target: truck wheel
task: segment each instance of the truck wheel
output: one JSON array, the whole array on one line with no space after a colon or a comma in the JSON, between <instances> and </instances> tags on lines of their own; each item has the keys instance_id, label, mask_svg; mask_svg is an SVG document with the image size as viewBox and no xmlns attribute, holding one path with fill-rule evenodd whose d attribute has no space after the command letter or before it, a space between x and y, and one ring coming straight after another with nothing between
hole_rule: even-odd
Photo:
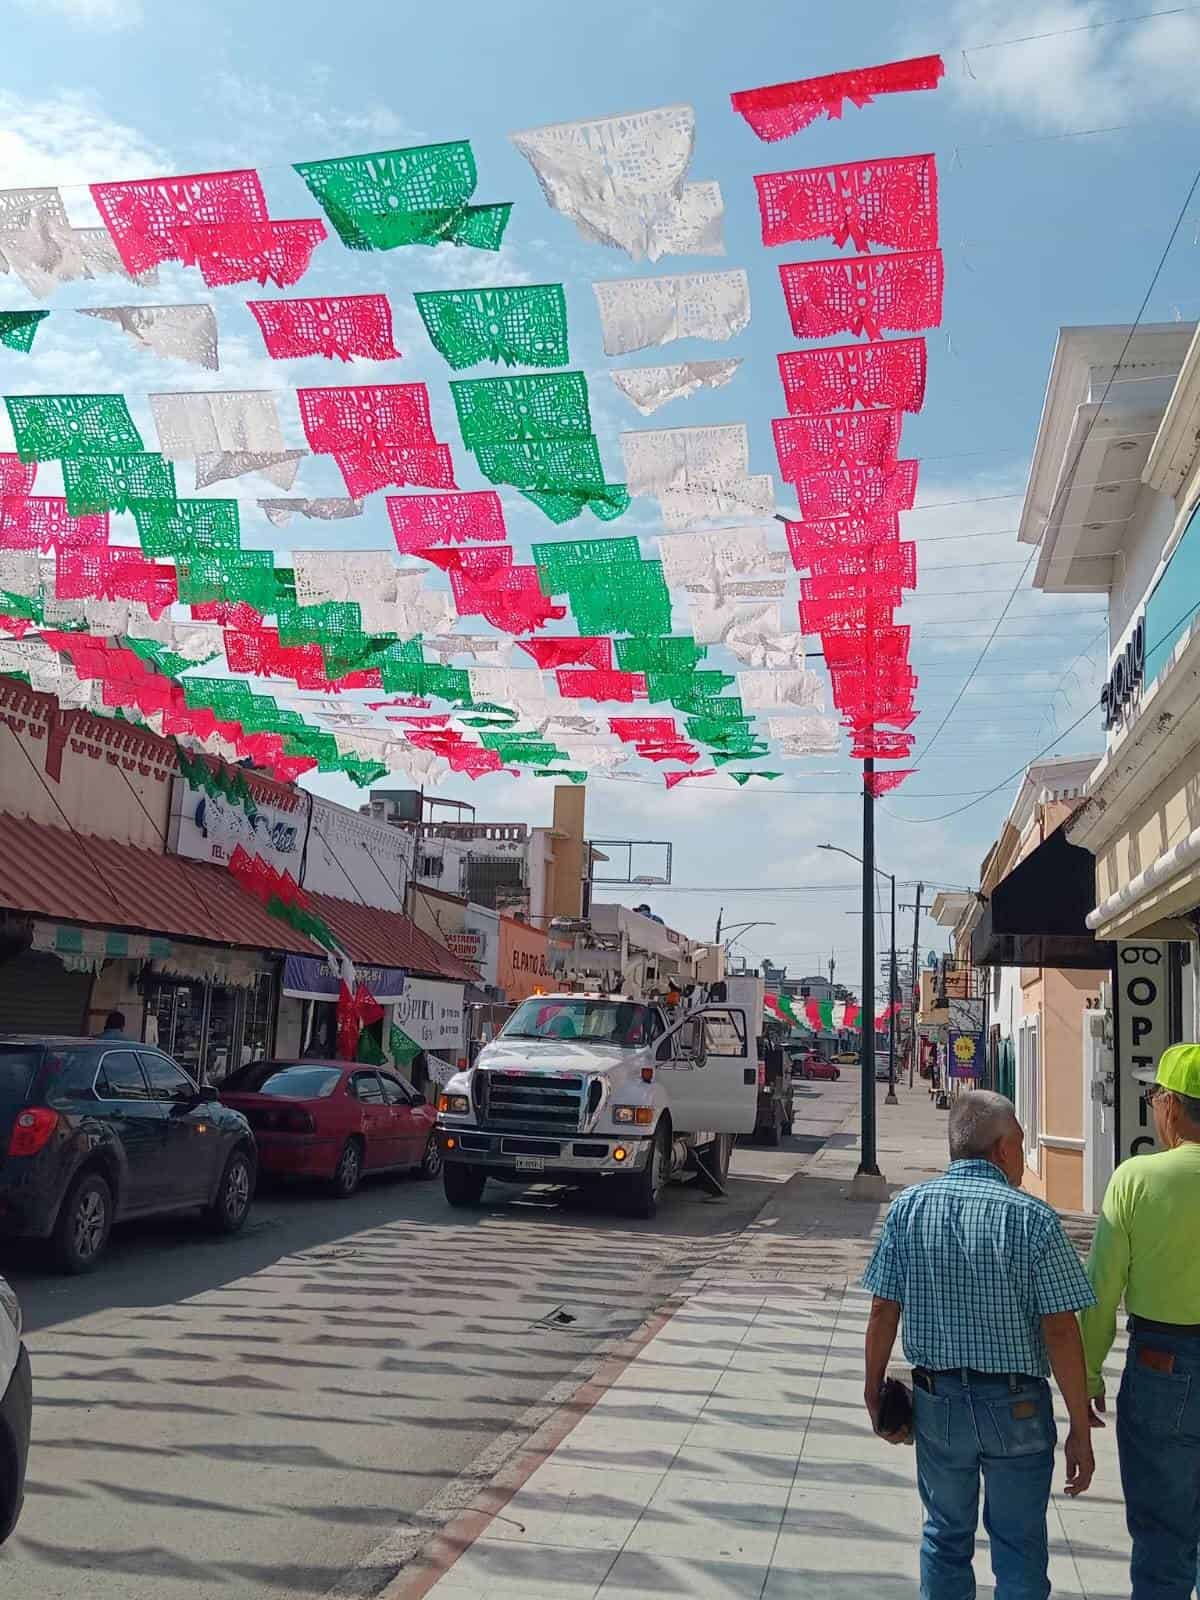
<instances>
[{"instance_id":1,"label":"truck wheel","mask_svg":"<svg viewBox=\"0 0 1200 1600\"><path fill-rule=\"evenodd\" d=\"M447 1162L443 1169L443 1183L445 1198L450 1206L456 1208L467 1208L476 1206L480 1203L486 1182L486 1172L479 1167L457 1162Z\"/></svg>"},{"instance_id":2,"label":"truck wheel","mask_svg":"<svg viewBox=\"0 0 1200 1600\"><path fill-rule=\"evenodd\" d=\"M669 1176L671 1144L669 1130L665 1122L661 1119L653 1139L649 1157L643 1169L630 1175L625 1181L624 1209L629 1216L644 1219L653 1218L657 1213L659 1195Z\"/></svg>"},{"instance_id":3,"label":"truck wheel","mask_svg":"<svg viewBox=\"0 0 1200 1600\"><path fill-rule=\"evenodd\" d=\"M734 1140L733 1134L723 1133L717 1135L714 1141L696 1154L697 1184L708 1194L720 1197L724 1194Z\"/></svg>"}]
</instances>

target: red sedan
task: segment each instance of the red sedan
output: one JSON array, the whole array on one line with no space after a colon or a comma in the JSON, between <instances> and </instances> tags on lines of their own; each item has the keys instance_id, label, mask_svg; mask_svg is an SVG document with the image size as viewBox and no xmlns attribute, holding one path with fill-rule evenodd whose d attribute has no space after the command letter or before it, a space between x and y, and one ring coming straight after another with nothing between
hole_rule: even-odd
<instances>
[{"instance_id":1,"label":"red sedan","mask_svg":"<svg viewBox=\"0 0 1200 1600\"><path fill-rule=\"evenodd\" d=\"M793 1071L805 1079L823 1079L836 1080L840 1079L840 1068L837 1064L824 1060L813 1053L795 1059L793 1063Z\"/></svg>"},{"instance_id":2,"label":"red sedan","mask_svg":"<svg viewBox=\"0 0 1200 1600\"><path fill-rule=\"evenodd\" d=\"M434 1134L436 1113L409 1083L391 1072L359 1063L308 1060L300 1062L274 1061L253 1063L234 1072L219 1087L220 1100L246 1115L256 1137L260 1172L329 1180L336 1195L345 1199L355 1192L363 1176L376 1172L412 1169L429 1178L441 1172L441 1151Z\"/></svg>"}]
</instances>

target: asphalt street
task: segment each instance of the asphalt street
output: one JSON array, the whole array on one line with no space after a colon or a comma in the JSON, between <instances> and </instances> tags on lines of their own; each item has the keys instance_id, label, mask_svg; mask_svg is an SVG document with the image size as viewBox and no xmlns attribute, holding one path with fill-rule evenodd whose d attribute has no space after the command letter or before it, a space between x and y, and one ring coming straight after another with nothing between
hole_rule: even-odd
<instances>
[{"instance_id":1,"label":"asphalt street","mask_svg":"<svg viewBox=\"0 0 1200 1600\"><path fill-rule=\"evenodd\" d=\"M240 1238L217 1241L188 1219L118 1229L105 1264L87 1279L58 1278L26 1251L0 1254L0 1268L21 1295L36 1389L27 1506L18 1532L0 1553L0 1592L41 1600L157 1600L282 1600L375 1594L448 1508L465 1500L536 1423L599 1363L609 1342L635 1329L683 1278L729 1244L847 1113L855 1092L845 1079L798 1086L796 1137L777 1150L738 1146L725 1199L708 1199L693 1184L670 1189L654 1221L637 1222L578 1205L560 1191L490 1187L479 1213L451 1212L438 1184L404 1178L371 1182L346 1203L306 1187L262 1193Z\"/></svg>"}]
</instances>

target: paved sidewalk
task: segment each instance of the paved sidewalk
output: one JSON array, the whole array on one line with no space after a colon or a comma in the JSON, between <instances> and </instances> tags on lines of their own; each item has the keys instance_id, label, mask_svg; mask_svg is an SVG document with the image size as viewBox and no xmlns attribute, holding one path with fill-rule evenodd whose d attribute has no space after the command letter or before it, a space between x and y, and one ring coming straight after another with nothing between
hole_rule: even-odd
<instances>
[{"instance_id":1,"label":"paved sidewalk","mask_svg":"<svg viewBox=\"0 0 1200 1600\"><path fill-rule=\"evenodd\" d=\"M459 1523L446 1529L425 1572L404 1572L388 1593L397 1600L428 1594L436 1600L638 1600L653 1596L815 1600L916 1600L920 1520L912 1449L888 1446L871 1434L862 1404L862 1337L869 1298L854 1286L884 1209L845 1198L857 1158L854 1108L806 1171L795 1176L727 1255L688 1283L680 1305L592 1386ZM1098 1472L1087 1497L1075 1503L1056 1496L1051 1508L1051 1577L1055 1594L1101 1600L1128 1595L1127 1552L1112 1429L1097 1436ZM895 1109L880 1105L880 1164L894 1189L944 1166L945 1120L918 1085ZM993 1595L983 1530L975 1563L982 1597Z\"/></svg>"}]
</instances>

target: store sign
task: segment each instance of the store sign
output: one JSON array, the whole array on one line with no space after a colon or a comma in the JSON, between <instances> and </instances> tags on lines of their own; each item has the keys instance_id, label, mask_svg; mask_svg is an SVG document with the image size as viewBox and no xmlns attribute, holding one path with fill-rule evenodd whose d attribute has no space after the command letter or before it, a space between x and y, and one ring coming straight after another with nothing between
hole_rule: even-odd
<instances>
[{"instance_id":1,"label":"store sign","mask_svg":"<svg viewBox=\"0 0 1200 1600\"><path fill-rule=\"evenodd\" d=\"M393 1013L395 1024L427 1051L455 1059L461 1054L463 1045L464 989L463 984L409 977L405 984L403 994L394 1000Z\"/></svg>"},{"instance_id":2,"label":"store sign","mask_svg":"<svg viewBox=\"0 0 1200 1600\"><path fill-rule=\"evenodd\" d=\"M984 1074L983 1034L957 1032L952 1030L949 1034L949 1074L950 1078L977 1080Z\"/></svg>"},{"instance_id":3,"label":"store sign","mask_svg":"<svg viewBox=\"0 0 1200 1600\"><path fill-rule=\"evenodd\" d=\"M460 959L473 965L478 965L483 953L484 937L482 933L474 931L443 934L443 942L450 952Z\"/></svg>"},{"instance_id":4,"label":"store sign","mask_svg":"<svg viewBox=\"0 0 1200 1600\"><path fill-rule=\"evenodd\" d=\"M1141 688L1145 672L1145 618L1139 618L1124 648L1115 660L1107 683L1102 690L1100 700L1103 729L1108 730L1120 724L1125 709Z\"/></svg>"},{"instance_id":5,"label":"store sign","mask_svg":"<svg viewBox=\"0 0 1200 1600\"><path fill-rule=\"evenodd\" d=\"M1131 1074L1153 1068L1168 1045L1168 945L1161 942L1118 941L1116 988L1116 1070L1118 1086L1119 1132L1118 1161L1158 1149L1152 1111L1147 1103L1143 1087Z\"/></svg>"},{"instance_id":6,"label":"store sign","mask_svg":"<svg viewBox=\"0 0 1200 1600\"><path fill-rule=\"evenodd\" d=\"M336 1002L340 994L341 978L339 969L329 962L318 957L288 955L285 961L282 993L294 998ZM376 1000L382 1003L392 1003L404 995L410 982L404 969L394 969L356 964L355 971L358 982L366 986Z\"/></svg>"},{"instance_id":7,"label":"store sign","mask_svg":"<svg viewBox=\"0 0 1200 1600\"><path fill-rule=\"evenodd\" d=\"M510 1002L527 998L537 992L545 992L550 985L547 934L527 924L506 918L501 920L497 982Z\"/></svg>"},{"instance_id":8,"label":"store sign","mask_svg":"<svg viewBox=\"0 0 1200 1600\"><path fill-rule=\"evenodd\" d=\"M172 789L171 846L176 854L196 860L227 864L237 845L262 858L280 870L290 870L295 877L302 840L302 821L295 812L263 805L247 812L242 806L215 799L176 776Z\"/></svg>"}]
</instances>

